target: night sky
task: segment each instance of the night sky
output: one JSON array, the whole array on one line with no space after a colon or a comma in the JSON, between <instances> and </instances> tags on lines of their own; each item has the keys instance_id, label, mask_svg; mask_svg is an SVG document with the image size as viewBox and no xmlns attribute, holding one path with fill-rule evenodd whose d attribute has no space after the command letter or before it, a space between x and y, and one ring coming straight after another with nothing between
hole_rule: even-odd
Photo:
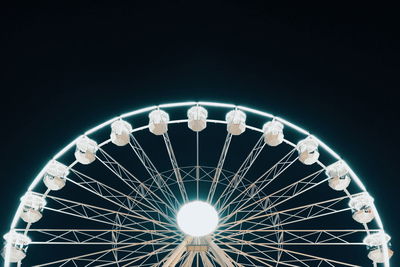
<instances>
[{"instance_id":1,"label":"night sky","mask_svg":"<svg viewBox=\"0 0 400 267\"><path fill-rule=\"evenodd\" d=\"M391 235L394 251L398 251L400 218L398 210L399 196L398 142L399 106L399 46L398 15L394 7L368 5L350 6L297 6L289 4L283 8L265 4L268 1L253 1L248 4L218 1L169 1L162 4L148 1L131 1L129 6L102 1L101 4L57 4L33 3L0 9L1 39L1 100L2 128L1 191L0 233L6 233L19 200L34 177L51 157L64 146L86 130L116 115L151 105L188 100L219 101L252 107L278 115L309 130L328 144L351 165L363 180L369 192L374 198L387 232ZM396 253L391 264L396 267L400 262Z\"/></svg>"}]
</instances>

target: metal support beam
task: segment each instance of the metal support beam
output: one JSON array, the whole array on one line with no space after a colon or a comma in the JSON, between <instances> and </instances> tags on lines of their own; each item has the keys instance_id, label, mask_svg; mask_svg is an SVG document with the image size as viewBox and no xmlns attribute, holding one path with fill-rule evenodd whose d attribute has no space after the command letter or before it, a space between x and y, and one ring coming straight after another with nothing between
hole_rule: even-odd
<instances>
[{"instance_id":1,"label":"metal support beam","mask_svg":"<svg viewBox=\"0 0 400 267\"><path fill-rule=\"evenodd\" d=\"M186 247L193 239L193 237L187 236L182 242L182 243L177 246L170 254L170 255L163 265L163 267L173 267L178 263L186 249Z\"/></svg>"},{"instance_id":2,"label":"metal support beam","mask_svg":"<svg viewBox=\"0 0 400 267\"><path fill-rule=\"evenodd\" d=\"M220 207L225 207L227 203L229 203L230 198L236 190L238 186L245 176L265 146L265 144L263 136L259 138L259 139L247 157L238 170L233 178L226 187L215 204L215 205L219 204Z\"/></svg>"},{"instance_id":3,"label":"metal support beam","mask_svg":"<svg viewBox=\"0 0 400 267\"><path fill-rule=\"evenodd\" d=\"M141 146L137 139L130 133L130 142L129 144L132 149L147 171L152 178L163 195L165 197L172 207L176 208L179 204L179 202L176 198L174 194L157 169L144 150Z\"/></svg>"},{"instance_id":4,"label":"metal support beam","mask_svg":"<svg viewBox=\"0 0 400 267\"><path fill-rule=\"evenodd\" d=\"M183 267L191 267L195 256L196 254L196 252L189 252L188 255L185 260L182 266Z\"/></svg>"},{"instance_id":5,"label":"metal support beam","mask_svg":"<svg viewBox=\"0 0 400 267\"><path fill-rule=\"evenodd\" d=\"M212 267L214 266L208 257L206 252L200 252L200 256L203 264L204 266L205 267Z\"/></svg>"},{"instance_id":6,"label":"metal support beam","mask_svg":"<svg viewBox=\"0 0 400 267\"><path fill-rule=\"evenodd\" d=\"M207 241L211 252L214 256L219 264L223 267L234 267L233 260L226 254L224 250L222 250L219 246L214 243L210 235L204 239Z\"/></svg>"},{"instance_id":7,"label":"metal support beam","mask_svg":"<svg viewBox=\"0 0 400 267\"><path fill-rule=\"evenodd\" d=\"M212 184L210 188L208 197L207 198L207 202L212 203L213 198L218 184L222 169L223 168L226 157L232 138L232 134L228 133L226 137L222 151L216 168L215 171L215 175L214 175Z\"/></svg>"},{"instance_id":8,"label":"metal support beam","mask_svg":"<svg viewBox=\"0 0 400 267\"><path fill-rule=\"evenodd\" d=\"M168 133L164 133L163 136L164 140L173 169L174 170L178 185L182 196L183 202L187 202L188 201L188 197L186 191L180 171L174 152Z\"/></svg>"}]
</instances>

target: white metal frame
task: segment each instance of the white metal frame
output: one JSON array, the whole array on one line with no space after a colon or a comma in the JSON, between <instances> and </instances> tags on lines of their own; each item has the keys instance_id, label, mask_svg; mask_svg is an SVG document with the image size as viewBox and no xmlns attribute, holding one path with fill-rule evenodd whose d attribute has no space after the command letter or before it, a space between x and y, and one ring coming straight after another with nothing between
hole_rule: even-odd
<instances>
[{"instance_id":1,"label":"white metal frame","mask_svg":"<svg viewBox=\"0 0 400 267\"><path fill-rule=\"evenodd\" d=\"M199 101L201 102L184 102L158 105L144 108L120 115L105 122L85 132L84 135L88 136L118 120L132 117L141 114L150 112L157 109L166 109L178 107L188 107L198 105L205 107L215 107L227 109L237 109L246 113L250 113L258 115L267 119L273 119L278 121L301 134L305 137L310 136L309 132L289 122L284 119L265 112L242 106L238 106L231 104ZM218 245L221 241L217 240L208 239L208 243L212 249L212 253L202 253L196 258L191 254L186 255L185 266L189 266L191 262L198 260L202 261L205 266L213 266L214 262L219 262L222 258L227 261L226 266L243 266L239 264L233 265L234 259L227 260L229 256L224 253ZM326 240L333 240L339 244L347 243L336 236L327 237L322 243L321 240L312 240L306 233L298 234L296 230L286 230L286 234L292 235L295 242L291 244L306 245L306 244L323 245ZM168 135L164 133L164 139L181 193L183 199L187 199L185 193L179 168ZM208 197L209 200L213 199L216 184L219 180L224 163L225 157L228 150L232 135L228 134L213 180L213 185ZM58 152L38 174L30 185L27 191L33 191L44 175L47 165L53 160L57 160L67 152L74 148L76 142L78 137ZM243 177L246 171L262 149L264 143L257 143L253 150L237 173L239 180ZM133 142L132 148L138 156L142 156L143 164L147 165L150 176L160 175L158 171L144 153L140 152L141 147L137 142ZM226 250L238 250L234 246L239 244L241 240L234 237L236 235L223 235L219 233L220 237L230 241L230 243L225 243ZM375 221L380 229L368 229L368 225L364 225L366 234L378 231L383 231L383 224L375 205L372 206L375 216ZM246 255L242 252L242 256L247 258L251 261L257 262L267 266L273 266L274 259L262 258L252 255ZM344 160L320 139L313 135L318 142L319 146L337 160ZM361 180L350 167L349 172L353 180L359 186L360 190L366 192L366 189ZM10 226L10 229L15 229L17 224L19 219L19 213L23 207L20 203ZM273 247L273 248L289 254L295 259L303 255L286 249ZM383 266L390 266L388 256L388 246L384 244L383 249L386 256L386 260ZM176 253L177 248L167 248L168 243L163 249L166 251L170 251L171 255L180 254L181 257L183 252ZM8 262L10 250L9 246L7 246L4 266L9 266ZM181 123L186 123L187 119L171 120L168 124ZM165 262L163 266L175 266L169 262L176 262L178 261L170 258ZM222 120L207 119L207 122L225 124L226 122ZM247 125L248 129L262 133L262 129L253 126ZM257 229L243 229L242 232L251 231L255 238L257 237ZM275 232L279 230L263 227L258 230L266 232L271 231ZM144 126L133 129L132 133L143 130L148 128L148 126ZM326 259L317 257L313 260L318 260L330 263L336 263ZM250 218L258 218L266 215L259 212L254 215ZM90 234L88 240L101 238L101 236ZM160 240L167 238L164 234L152 233L157 235ZM98 145L100 152L102 146L110 142L109 139ZM295 148L295 144L285 139L285 143ZM287 262L278 262L286 266L297 266ZM128 265L137 260L136 258L129 262L129 259L125 259L121 262L128 262ZM227 208L227 203L223 201L221 206L222 210ZM352 234L361 230L348 230L347 234ZM20 231L29 232L29 224L26 229L16 229ZM51 229L34 230L34 231L51 232ZM56 197L48 196L49 190L42 195L54 199ZM172 204L173 200L171 195L166 197ZM324 229L323 233L328 235L332 232ZM71 170L77 162L73 162L69 167ZM303 211L311 206L299 207ZM68 233L72 233L77 230L67 229ZM316 204L321 208L321 203L311 204L313 208ZM346 191L347 198L352 197L350 193ZM172 221L165 213L160 215L165 217ZM323 168L327 168L323 163L318 162ZM244 209L249 205L243 205L239 208ZM329 205L321 209L329 210ZM97 207L85 207L95 210ZM225 223L229 217L221 220ZM120 231L129 231L129 229L121 229ZM85 205L82 203L74 203L77 205ZM291 212L298 210L285 211L284 213ZM224 233L230 233L228 228ZM250 240L246 245L252 245ZM142 216L139 214L133 215L128 216ZM324 180L314 184L316 185L326 180ZM133 243L127 242L129 247ZM280 204L282 202L278 202L272 205ZM177 208L176 203L172 207ZM93 243L87 241L88 245ZM275 179L273 176L268 179ZM296 196L293 193L290 197ZM130 196L125 196L128 200ZM59 199L58 201L68 201ZM153 208L149 204L149 209ZM302 220L302 216L297 219ZM98 186L107 186L100 184ZM109 252L114 251L111 248ZM70 182L78 183L71 180ZM263 190L258 188L257 191ZM152 242L150 241L141 241L144 242ZM199 165L197 161L197 169ZM276 201L280 200L277 197ZM104 266L108 265L105 262ZM326 203L331 204L331 202Z\"/></svg>"}]
</instances>

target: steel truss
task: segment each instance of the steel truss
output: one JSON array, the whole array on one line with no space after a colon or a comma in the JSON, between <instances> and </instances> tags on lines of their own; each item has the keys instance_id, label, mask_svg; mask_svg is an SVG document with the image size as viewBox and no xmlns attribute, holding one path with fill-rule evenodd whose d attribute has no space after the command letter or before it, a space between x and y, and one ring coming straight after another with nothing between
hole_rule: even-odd
<instances>
[{"instance_id":1,"label":"steel truss","mask_svg":"<svg viewBox=\"0 0 400 267\"><path fill-rule=\"evenodd\" d=\"M171 164L171 170L162 170L150 152L144 150L141 144L146 144L136 133L148 129L147 124L132 130L129 136L128 151L138 159L148 176L144 177L136 174L136 169L119 161L110 148L110 138L98 144L95 160L98 168L102 168L103 177L90 173L90 168L84 168L75 161L68 165L69 174L66 179L68 187L85 192L85 198L78 200L74 194L64 196L61 192L47 190L43 193L35 188L44 173L34 181L29 190L44 198L47 203L43 211L43 217L52 216L60 219L58 227L38 227L44 224L22 224L16 219L10 229L33 238L28 247L59 247L71 252L68 247L78 248L73 256L67 255L60 259L46 259L32 266L156 266L165 267L216 266L229 267L264 266L361 266L357 257L350 258L336 257L335 253L318 254L308 248L321 249L325 247L339 248L344 247L359 252L358 248L365 249L364 236L384 232L376 209L376 225L372 228L366 224L352 225L339 225L336 230L317 223L321 219L352 217L349 200L366 192L360 180L350 168L349 172L354 182L359 186L358 190L345 190L334 197L324 196L320 199L303 199L309 192L317 194L322 186L327 186L329 178L325 174L327 163L317 162L312 171L300 173L290 172L299 158L295 143L285 139L281 146L285 153L270 166L265 166L255 177L248 174L261 169L258 160L260 155L273 152L266 148L262 129L247 124L247 129L258 133L257 138L247 139L243 136L234 137L228 132L222 144L212 144L218 148L218 161L211 167L201 165L199 138L204 132L196 132L194 144L196 159L192 166L180 167L176 155L180 155L167 132L161 136L166 148L163 155ZM196 188L196 198L204 194L206 201L213 204L220 214L220 222L217 230L209 236L198 238L188 236L181 232L176 224L175 215L181 205L193 199L188 193L190 188ZM277 120L307 137L309 133L282 119L248 108L204 102L175 105L162 105L123 115L118 120L160 108L175 108L192 105L200 105L236 109ZM248 151L244 151L244 160L234 172L224 169L233 143L246 141L255 145ZM336 159L340 159L330 148L317 139L321 148ZM215 123L225 129L227 122L208 118L207 123ZM84 134L90 135L116 120L111 120ZM179 119L168 123L186 125L188 119ZM56 156L56 160L73 147L73 143ZM390 266L387 259L384 266ZM202 142L206 147L206 137ZM16 217L22 212L20 207ZM18 266L25 265L23 260ZM387 254L387 244L384 248Z\"/></svg>"}]
</instances>

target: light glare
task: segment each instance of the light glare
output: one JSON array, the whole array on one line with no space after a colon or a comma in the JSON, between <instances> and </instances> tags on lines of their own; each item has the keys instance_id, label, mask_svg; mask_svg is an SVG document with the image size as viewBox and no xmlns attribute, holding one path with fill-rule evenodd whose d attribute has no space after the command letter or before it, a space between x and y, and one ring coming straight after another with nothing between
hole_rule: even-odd
<instances>
[{"instance_id":1,"label":"light glare","mask_svg":"<svg viewBox=\"0 0 400 267\"><path fill-rule=\"evenodd\" d=\"M177 222L180 229L186 234L194 237L198 237L207 235L212 233L217 227L219 219L217 212L214 207L209 204L205 202L199 201L194 201L186 204L182 206L177 215Z\"/></svg>"}]
</instances>

